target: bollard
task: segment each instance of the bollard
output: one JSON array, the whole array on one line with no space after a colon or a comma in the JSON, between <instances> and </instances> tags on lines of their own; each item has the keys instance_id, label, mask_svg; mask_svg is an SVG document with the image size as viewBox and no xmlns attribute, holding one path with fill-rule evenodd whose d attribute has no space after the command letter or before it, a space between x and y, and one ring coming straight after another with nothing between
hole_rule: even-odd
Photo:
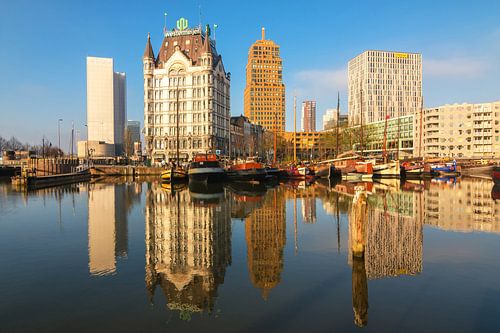
<instances>
[{"instance_id":1,"label":"bollard","mask_svg":"<svg viewBox=\"0 0 500 333\"><path fill-rule=\"evenodd\" d=\"M365 228L367 216L367 205L366 201L367 197L366 190L364 186L355 186L355 193L352 206L352 214L353 225L350 231L351 233L351 238L352 242L351 247L353 257L360 257L360 258L364 256L365 240Z\"/></svg>"}]
</instances>

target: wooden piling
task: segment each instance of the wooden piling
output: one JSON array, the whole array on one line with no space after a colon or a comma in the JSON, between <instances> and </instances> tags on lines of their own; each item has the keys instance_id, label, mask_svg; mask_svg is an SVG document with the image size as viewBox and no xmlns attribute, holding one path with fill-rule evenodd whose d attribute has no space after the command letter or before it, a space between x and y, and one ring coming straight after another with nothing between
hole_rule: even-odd
<instances>
[{"instance_id":1,"label":"wooden piling","mask_svg":"<svg viewBox=\"0 0 500 333\"><path fill-rule=\"evenodd\" d=\"M365 235L367 215L367 205L366 201L367 197L366 190L364 186L355 186L355 193L353 201L351 214L351 218L353 222L351 230L350 229L352 242L351 245L352 255L355 257L360 257L361 259L364 255L365 245L366 236Z\"/></svg>"}]
</instances>

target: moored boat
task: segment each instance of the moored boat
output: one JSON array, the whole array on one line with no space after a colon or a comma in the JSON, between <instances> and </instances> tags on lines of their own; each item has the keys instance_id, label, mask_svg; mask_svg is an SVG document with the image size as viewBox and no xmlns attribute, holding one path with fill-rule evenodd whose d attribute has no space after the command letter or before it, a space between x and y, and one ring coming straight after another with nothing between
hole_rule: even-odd
<instances>
[{"instance_id":1,"label":"moored boat","mask_svg":"<svg viewBox=\"0 0 500 333\"><path fill-rule=\"evenodd\" d=\"M257 181L261 182L265 180L267 176L267 173L265 169L263 164L260 163L253 160L247 160L247 161L235 164L230 166L227 172L227 178L234 181Z\"/></svg>"},{"instance_id":2,"label":"moored boat","mask_svg":"<svg viewBox=\"0 0 500 333\"><path fill-rule=\"evenodd\" d=\"M374 164L373 167L373 177L376 178L399 178L401 174L400 165L400 164L398 160L390 162L379 164Z\"/></svg>"},{"instance_id":3,"label":"moored boat","mask_svg":"<svg viewBox=\"0 0 500 333\"><path fill-rule=\"evenodd\" d=\"M214 182L223 181L225 178L225 172L215 154L199 154L194 157L192 162L190 163L188 171L189 181L209 182Z\"/></svg>"},{"instance_id":4,"label":"moored boat","mask_svg":"<svg viewBox=\"0 0 500 333\"><path fill-rule=\"evenodd\" d=\"M162 170L161 177L162 181L169 182L184 181L188 179L188 177L186 171L178 167L172 167L168 169L163 171Z\"/></svg>"},{"instance_id":5,"label":"moored boat","mask_svg":"<svg viewBox=\"0 0 500 333\"><path fill-rule=\"evenodd\" d=\"M433 164L431 166L431 170L445 176L459 176L460 174L460 167L458 167L456 162L455 160L452 162Z\"/></svg>"},{"instance_id":6,"label":"moored boat","mask_svg":"<svg viewBox=\"0 0 500 333\"><path fill-rule=\"evenodd\" d=\"M291 168L287 170L287 174L288 178L293 179L309 179L314 177L314 176L309 168L304 166L300 167L298 167L292 166Z\"/></svg>"},{"instance_id":7,"label":"moored boat","mask_svg":"<svg viewBox=\"0 0 500 333\"><path fill-rule=\"evenodd\" d=\"M336 169L334 163L323 163L317 165L315 173L315 176L319 178L325 178L329 179L336 178L340 178L341 174L340 170Z\"/></svg>"}]
</instances>

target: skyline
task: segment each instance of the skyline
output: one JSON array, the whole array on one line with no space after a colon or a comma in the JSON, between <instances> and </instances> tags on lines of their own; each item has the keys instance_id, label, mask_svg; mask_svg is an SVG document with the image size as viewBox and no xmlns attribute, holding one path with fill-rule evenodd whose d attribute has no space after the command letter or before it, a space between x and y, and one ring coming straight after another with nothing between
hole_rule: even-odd
<instances>
[{"instance_id":1,"label":"skyline","mask_svg":"<svg viewBox=\"0 0 500 333\"><path fill-rule=\"evenodd\" d=\"M347 114L347 62L365 50L378 49L423 53L423 75L424 107L466 102L492 102L500 99L500 24L491 13L498 12L500 4L485 0L478 4L469 4L447 1L436 3L428 1L417 4L385 3L375 7L368 2L358 6L320 1L314 4L288 3L285 12L281 7L282 3L266 3L268 10L263 13L259 2L252 4L219 1L216 8L207 1L187 1L180 4L155 1L146 9L139 3L128 2L100 3L96 1L76 2L53 1L49 5L28 1L28 4L6 3L0 17L0 44L9 46L0 49L0 71L4 74L0 84L0 135L7 138L13 135L24 142L39 143L44 135L55 144L57 136L57 119L64 118L61 128L62 146L66 148L72 121L78 131L84 132L86 119L85 60L87 56L112 57L119 69L127 74L127 103L128 119L143 121L142 51L149 31L156 53L162 40L164 12L168 12L167 27L171 29L179 17L187 17L190 27L198 24L199 3L202 9L202 24L217 24L217 47L222 56L227 71L231 73L231 115L243 114L243 93L245 85L245 67L250 45L260 38L261 27L266 27L266 36L280 45L284 66L284 82L286 86L286 130L293 130L293 96L295 91L298 104L307 99L317 100L317 128L322 128L321 119L327 108L336 107L337 89L341 95L341 114Z\"/></svg>"}]
</instances>

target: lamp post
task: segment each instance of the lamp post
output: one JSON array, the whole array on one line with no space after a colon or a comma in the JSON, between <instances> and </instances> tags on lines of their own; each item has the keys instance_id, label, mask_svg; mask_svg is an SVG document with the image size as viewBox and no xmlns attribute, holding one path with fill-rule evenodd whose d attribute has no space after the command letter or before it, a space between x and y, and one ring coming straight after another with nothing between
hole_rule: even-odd
<instances>
[{"instance_id":1,"label":"lamp post","mask_svg":"<svg viewBox=\"0 0 500 333\"><path fill-rule=\"evenodd\" d=\"M61 150L60 133L60 124L63 120L64 119L60 118L58 120L58 157L59 155L62 150Z\"/></svg>"}]
</instances>

